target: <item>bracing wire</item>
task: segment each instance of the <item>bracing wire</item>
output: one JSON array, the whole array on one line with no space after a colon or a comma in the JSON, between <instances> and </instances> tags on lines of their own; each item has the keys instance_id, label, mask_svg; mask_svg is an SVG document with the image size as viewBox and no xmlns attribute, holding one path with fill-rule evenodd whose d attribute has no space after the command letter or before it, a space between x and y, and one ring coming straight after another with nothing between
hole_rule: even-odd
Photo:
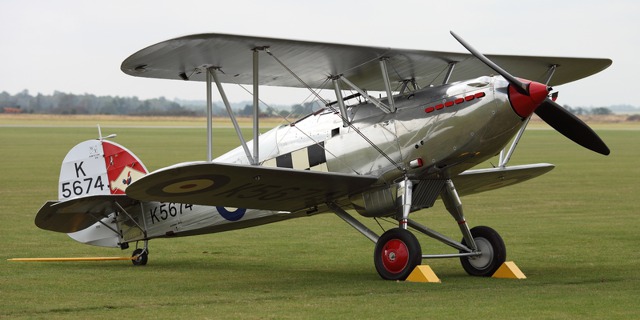
<instances>
[{"instance_id":1,"label":"bracing wire","mask_svg":"<svg viewBox=\"0 0 640 320\"><path fill-rule=\"evenodd\" d=\"M356 174L360 175L360 173L352 167L350 166L339 157L338 157L325 147L318 141L314 139L303 130L297 126L294 125L295 121L288 120L288 116L281 116L284 122L288 123L292 127L296 129L315 144L319 146L326 152L331 155L334 159L338 159L344 166L348 168ZM248 94L253 95L253 93L240 83L234 83L247 92ZM271 106L259 98L259 102L265 106L269 107Z\"/></svg>"},{"instance_id":2,"label":"bracing wire","mask_svg":"<svg viewBox=\"0 0 640 320\"><path fill-rule=\"evenodd\" d=\"M343 123L347 123L349 127L370 145L381 155L385 158L400 171L406 172L405 168L395 161L374 143L367 137L347 119L347 115L344 115L338 112L339 117L343 120ZM326 106L326 105L330 104L323 98L312 88L280 60L269 50L265 48L265 52L271 56L277 62L305 87L319 100ZM297 128L300 132L316 144L322 147L326 152L330 154L336 159L340 159L311 137L295 125L295 122L290 121L287 117L283 117L283 120L292 126ZM253 93L239 83L235 83L251 95L253 95ZM351 170L357 174L360 174L353 168L345 163L342 163L345 165ZM259 102L268 107L270 106L259 98L258 97ZM377 59L373 59L362 64L365 64ZM323 84L324 85L328 82L328 78Z\"/></svg>"},{"instance_id":3,"label":"bracing wire","mask_svg":"<svg viewBox=\"0 0 640 320\"><path fill-rule=\"evenodd\" d=\"M385 158L400 171L406 172L406 169L404 168L390 157L367 137L347 119L347 115L345 115L338 113L341 118L342 118L343 122L348 124L350 128L360 136L379 153ZM313 94L321 101L326 105L329 103L325 100L314 90L307 84L289 68L270 51L267 49L264 50L272 57L295 78L309 90ZM375 59L373 59L368 62L375 61Z\"/></svg>"}]
</instances>

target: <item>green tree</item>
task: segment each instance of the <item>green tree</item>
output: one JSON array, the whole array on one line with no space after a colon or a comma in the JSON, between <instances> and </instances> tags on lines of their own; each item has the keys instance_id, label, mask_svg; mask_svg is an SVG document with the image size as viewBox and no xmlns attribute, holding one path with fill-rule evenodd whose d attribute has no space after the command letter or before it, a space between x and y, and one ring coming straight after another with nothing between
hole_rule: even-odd
<instances>
[{"instance_id":1,"label":"green tree","mask_svg":"<svg viewBox=\"0 0 640 320\"><path fill-rule=\"evenodd\" d=\"M591 110L591 114L596 115L610 115L613 113L609 108L603 107L597 107L599 108L594 108Z\"/></svg>"}]
</instances>

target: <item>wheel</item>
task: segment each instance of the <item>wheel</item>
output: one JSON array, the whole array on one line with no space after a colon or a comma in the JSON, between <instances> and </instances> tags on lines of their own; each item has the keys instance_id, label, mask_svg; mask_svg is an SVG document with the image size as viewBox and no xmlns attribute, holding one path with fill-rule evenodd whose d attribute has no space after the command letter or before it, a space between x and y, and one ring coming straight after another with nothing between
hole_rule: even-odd
<instances>
[{"instance_id":1,"label":"wheel","mask_svg":"<svg viewBox=\"0 0 640 320\"><path fill-rule=\"evenodd\" d=\"M384 232L377 242L374 253L374 263L377 271L382 278L386 280L402 280L406 279L416 266L420 264L422 259L421 247L416 237L410 232L404 229L396 228Z\"/></svg>"},{"instance_id":2,"label":"wheel","mask_svg":"<svg viewBox=\"0 0 640 320\"><path fill-rule=\"evenodd\" d=\"M503 240L497 232L491 228L484 226L478 226L471 229L471 234L479 250L482 254L480 256L466 257L461 257L460 260L464 269L469 275L489 277L493 275L498 268L506 261L506 248ZM467 245L463 238L462 244Z\"/></svg>"},{"instance_id":3,"label":"wheel","mask_svg":"<svg viewBox=\"0 0 640 320\"><path fill-rule=\"evenodd\" d=\"M134 265L138 266L142 265L146 265L148 260L148 253L146 250L138 248L133 251L132 256L133 257L139 256L135 259L132 259L133 266Z\"/></svg>"}]
</instances>

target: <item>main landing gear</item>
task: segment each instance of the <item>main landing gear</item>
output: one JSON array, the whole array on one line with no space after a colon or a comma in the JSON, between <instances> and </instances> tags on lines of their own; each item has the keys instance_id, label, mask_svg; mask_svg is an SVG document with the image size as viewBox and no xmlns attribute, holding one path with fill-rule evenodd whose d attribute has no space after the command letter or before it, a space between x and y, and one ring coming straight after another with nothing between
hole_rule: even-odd
<instances>
[{"instance_id":1,"label":"main landing gear","mask_svg":"<svg viewBox=\"0 0 640 320\"><path fill-rule=\"evenodd\" d=\"M406 279L416 266L420 264L422 260L422 253L420 244L415 236L407 230L399 228L395 228L387 231L379 238L376 244L374 254L374 263L377 271L382 278L388 280L402 280Z\"/></svg>"},{"instance_id":2,"label":"main landing gear","mask_svg":"<svg viewBox=\"0 0 640 320\"><path fill-rule=\"evenodd\" d=\"M463 257L459 258L464 269L469 275L489 277L493 275L506 259L506 250L504 242L498 233L491 228L483 226L478 226L471 229L470 231L477 247L477 251L481 253L479 256ZM463 245L467 245L464 238L461 243Z\"/></svg>"},{"instance_id":3,"label":"main landing gear","mask_svg":"<svg viewBox=\"0 0 640 320\"><path fill-rule=\"evenodd\" d=\"M420 265L423 259L448 258L459 258L464 269L469 275L489 277L506 261L506 250L503 240L496 231L488 227L480 226L469 229L463 214L461 202L454 185L450 179L445 182L439 194L443 201L448 211L458 224L463 237L461 242L456 241L434 230L428 228L408 218L411 208L413 183L406 179L398 184L398 206L402 209L396 218L399 223L399 227L388 230L378 237L376 234L336 205L329 204L330 208L341 218L376 244L374 252L374 265L381 278L388 280L405 280L416 266ZM459 253L423 255L420 243L408 227L437 240L457 250Z\"/></svg>"}]
</instances>

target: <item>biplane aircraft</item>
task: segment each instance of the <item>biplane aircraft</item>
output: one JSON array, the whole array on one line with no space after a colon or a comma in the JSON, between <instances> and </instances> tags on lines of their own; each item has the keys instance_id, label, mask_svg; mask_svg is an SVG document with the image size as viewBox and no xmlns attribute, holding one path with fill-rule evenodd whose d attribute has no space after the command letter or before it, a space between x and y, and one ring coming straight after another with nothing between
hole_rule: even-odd
<instances>
[{"instance_id":1,"label":"biplane aircraft","mask_svg":"<svg viewBox=\"0 0 640 320\"><path fill-rule=\"evenodd\" d=\"M42 229L66 233L81 243L126 249L131 242L137 244L132 256L133 265L147 264L149 240L221 232L332 212L375 243L374 265L382 279L403 280L425 258L459 258L465 271L473 276L491 276L506 259L506 248L498 232L486 226L470 227L464 216L461 197L512 185L546 173L555 166L548 164L507 165L533 113L559 132L585 148L607 156L610 151L603 141L583 122L557 104L551 87L578 80L604 70L613 62L608 59L483 55L454 33L452 34L471 54L359 46L219 34L197 34L164 41L136 52L122 63L121 70L131 76L205 82L207 94L207 160L181 163L150 172L130 150L105 138L85 141L72 148L63 161L58 188L59 200L46 202L36 215L35 224ZM259 134L260 86L307 88L323 107L313 113ZM217 86L239 139L241 146L213 159L211 148L212 84ZM243 85L253 96L254 115L252 140L246 141L231 110L222 83ZM440 198L461 232L461 242L411 219L412 212L431 207ZM453 248L451 253L424 254L414 232L422 233ZM363 217L391 219L396 226L379 235L353 216L354 211ZM498 166L484 169L471 169L497 155ZM332 99L322 97L328 90Z\"/></svg>"}]
</instances>

